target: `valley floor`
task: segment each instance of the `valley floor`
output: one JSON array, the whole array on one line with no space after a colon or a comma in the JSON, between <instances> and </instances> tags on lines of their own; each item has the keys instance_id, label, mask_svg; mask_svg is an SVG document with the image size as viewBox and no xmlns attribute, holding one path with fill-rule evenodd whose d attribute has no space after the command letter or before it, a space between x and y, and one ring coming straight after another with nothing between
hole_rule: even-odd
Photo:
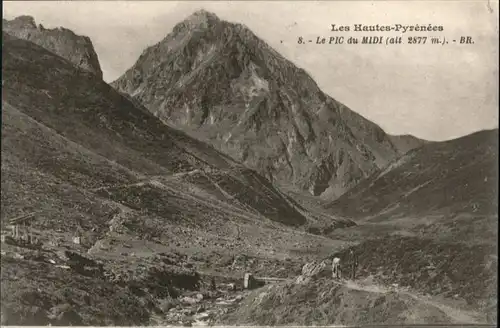
<instances>
[{"instance_id":1,"label":"valley floor","mask_svg":"<svg viewBox=\"0 0 500 328\"><path fill-rule=\"evenodd\" d=\"M169 245L146 241L112 232L91 247L78 249L75 245L31 249L6 244L2 244L2 319L5 324L38 324L42 323L110 325L146 324L151 325L284 325L423 324L488 324L496 320L490 305L478 306L469 296L471 283L478 298L485 299L484 290L478 282L461 280L455 285L437 271L435 294L432 285L420 272L409 281L408 272L395 270L392 261L377 263L374 253L376 239L354 243L317 236L291 229L267 230L262 227L254 231L242 229L239 238L248 244L258 236L264 246L292 234L302 247L285 241L289 250L277 252L262 247L258 250L244 247L228 248L239 240L233 235L215 237L209 244L213 246L219 244L221 248L201 248L188 245L201 236L208 237L197 230L185 230L186 235L175 233ZM360 256L359 280L332 280L328 261L325 271L303 284L296 281L306 263L324 260L334 254L341 256L350 247L356 249ZM393 243L401 243L408 253L404 256L411 258L410 250L415 242L429 243L414 237L386 236L382 244L388 248L380 253L381 259L395 257L389 251L395 248ZM270 282L254 290L243 290L243 276L247 272L260 276L282 278L283 281ZM99 304L111 304L110 312L103 314ZM428 261L433 261L440 256L427 252ZM484 275L475 271L476 279L486 280ZM313 246L310 252L299 253L298 248L307 249ZM404 266L408 264L399 258L395 261ZM323 251L319 251L316 243L323 243ZM366 259L367 254L371 254L373 263ZM211 288L212 278L216 284L216 289ZM451 266L440 270L455 270ZM362 227L347 228L361 231ZM78 312L73 319L69 313ZM469 268L464 266L463 271L468 272ZM136 308L130 313L129 306ZM393 270L388 274L385 269Z\"/></svg>"},{"instance_id":2,"label":"valley floor","mask_svg":"<svg viewBox=\"0 0 500 328\"><path fill-rule=\"evenodd\" d=\"M372 295L378 295L382 297L389 294L394 295L402 299L409 298L417 302L419 308L414 311L408 311L404 319L405 323L420 324L425 321L428 324L441 324L444 322L451 324L472 325L483 325L489 323L484 314L474 311L465 309L461 302L420 295L414 292L411 292L406 289L392 286L381 286L365 279L361 281L352 281L332 282L343 287L348 291L362 291L367 292ZM157 325L179 324L185 322L189 322L194 326L201 326L225 324L244 324L241 322L233 322L230 318L227 322L227 316L231 317L230 312L235 311L239 313L245 309L244 299L250 298L257 293L261 294L266 292L271 287L267 286L253 292L247 291L243 291L228 293L214 300L201 300L194 305L187 305L172 309L164 318L157 318ZM422 312L422 308L429 313L441 311L443 315L437 322L431 322ZM286 287L286 283L275 283L280 287ZM348 325L353 323L345 322L341 322L341 324ZM256 322L259 324L264 324L264 322ZM356 318L356 313L351 316ZM378 322L370 322L375 325ZM253 324L253 322L248 322L247 324ZM329 324L326 321L322 324ZM290 325L294 322L288 322Z\"/></svg>"}]
</instances>

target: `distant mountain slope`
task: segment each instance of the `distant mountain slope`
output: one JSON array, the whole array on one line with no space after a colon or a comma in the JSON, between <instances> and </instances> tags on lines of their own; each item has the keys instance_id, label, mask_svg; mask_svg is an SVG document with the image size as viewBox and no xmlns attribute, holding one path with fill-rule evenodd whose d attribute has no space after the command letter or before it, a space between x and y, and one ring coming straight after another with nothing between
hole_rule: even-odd
<instances>
[{"instance_id":1,"label":"distant mountain slope","mask_svg":"<svg viewBox=\"0 0 500 328\"><path fill-rule=\"evenodd\" d=\"M111 84L114 88L133 97L163 121L211 143L218 149L259 172L273 182L283 185L292 184L300 190L308 190L311 194L335 198L364 178L383 167L413 145L395 147L389 136L379 127L323 93L309 75L279 54L244 26L223 21L211 13L202 10L195 13L174 27L172 32L157 44L146 49L134 65L122 76Z\"/></svg>"},{"instance_id":2,"label":"distant mountain slope","mask_svg":"<svg viewBox=\"0 0 500 328\"><path fill-rule=\"evenodd\" d=\"M389 135L389 137L392 143L400 153L400 154L404 154L410 150L413 149L417 148L424 145L425 144L431 143L430 141L424 140L411 135Z\"/></svg>"},{"instance_id":3,"label":"distant mountain slope","mask_svg":"<svg viewBox=\"0 0 500 328\"><path fill-rule=\"evenodd\" d=\"M2 30L19 38L27 40L37 44L58 55L68 60L75 65L95 74L101 79L103 75L98 58L91 41L88 37L76 35L74 32L65 28L45 29L41 24L37 26L33 17L29 16L19 16L12 20L3 19Z\"/></svg>"},{"instance_id":4,"label":"distant mountain slope","mask_svg":"<svg viewBox=\"0 0 500 328\"><path fill-rule=\"evenodd\" d=\"M479 216L484 215L493 215L497 214L498 198L497 182L498 176L497 164L498 148L498 129L483 131L449 141L432 143L411 151L388 166L384 171L375 174L359 184L337 200L327 206L336 213L356 219L373 218L380 220L403 216L420 216L438 214L453 216L463 213L468 213Z\"/></svg>"}]
</instances>

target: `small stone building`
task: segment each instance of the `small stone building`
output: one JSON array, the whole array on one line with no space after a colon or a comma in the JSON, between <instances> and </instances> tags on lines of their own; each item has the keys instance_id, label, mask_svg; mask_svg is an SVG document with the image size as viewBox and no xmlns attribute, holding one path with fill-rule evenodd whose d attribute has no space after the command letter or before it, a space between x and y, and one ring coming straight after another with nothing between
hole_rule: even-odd
<instances>
[{"instance_id":1,"label":"small stone building","mask_svg":"<svg viewBox=\"0 0 500 328\"><path fill-rule=\"evenodd\" d=\"M31 228L31 222L34 218L35 211L27 214L16 217L9 220L9 225L6 227L12 230L11 235L14 240L24 242L30 244L33 242L33 238Z\"/></svg>"},{"instance_id":2,"label":"small stone building","mask_svg":"<svg viewBox=\"0 0 500 328\"><path fill-rule=\"evenodd\" d=\"M244 280L244 289L253 289L257 287L257 282L252 274L248 273L245 273Z\"/></svg>"}]
</instances>

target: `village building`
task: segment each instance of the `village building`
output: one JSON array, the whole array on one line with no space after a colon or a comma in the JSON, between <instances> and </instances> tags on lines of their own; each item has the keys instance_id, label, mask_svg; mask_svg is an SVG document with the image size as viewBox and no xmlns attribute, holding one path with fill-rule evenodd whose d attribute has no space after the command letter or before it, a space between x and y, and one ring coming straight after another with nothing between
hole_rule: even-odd
<instances>
[{"instance_id":1,"label":"village building","mask_svg":"<svg viewBox=\"0 0 500 328\"><path fill-rule=\"evenodd\" d=\"M10 236L15 242L20 243L33 244L35 242L32 231L31 224L35 217L36 212L32 212L27 214L26 214L10 219L6 227L6 231L2 231L2 242L6 242L7 238L9 234L8 231L10 231Z\"/></svg>"}]
</instances>

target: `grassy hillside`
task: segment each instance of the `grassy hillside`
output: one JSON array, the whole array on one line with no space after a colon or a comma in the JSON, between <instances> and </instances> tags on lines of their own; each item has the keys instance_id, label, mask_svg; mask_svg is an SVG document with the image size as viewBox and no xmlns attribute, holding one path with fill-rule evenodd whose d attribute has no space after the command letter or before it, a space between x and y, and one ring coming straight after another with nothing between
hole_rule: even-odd
<instances>
[{"instance_id":1,"label":"grassy hillside","mask_svg":"<svg viewBox=\"0 0 500 328\"><path fill-rule=\"evenodd\" d=\"M31 230L38 244L28 246L10 240L2 246L2 324L62 324L107 325L152 324L153 318L169 310L168 304L178 304L178 296L192 289L204 289L202 271L223 276L228 274L241 275L251 267L264 274L286 267L299 267L303 257L326 253L336 242L300 231L314 218L302 207L273 187L268 181L205 144L165 125L146 110L133 104L91 73L76 68L68 61L34 44L3 33L2 50L2 200L1 215L2 229L6 229L10 219L29 212L35 212ZM236 272L231 265L235 257L242 254L254 257L251 262L240 264ZM81 235L81 244L72 243L72 236ZM110 309L103 311L103 303Z\"/></svg>"},{"instance_id":2,"label":"grassy hillside","mask_svg":"<svg viewBox=\"0 0 500 328\"><path fill-rule=\"evenodd\" d=\"M478 216L494 214L498 205L496 178L497 180L497 171L498 129L489 131L483 131L451 141L429 144L410 152L392 163L383 171L373 175L359 184L339 199L326 206L334 212L353 218L375 218L379 221L388 218L403 215L453 215L461 213L473 213Z\"/></svg>"}]
</instances>

